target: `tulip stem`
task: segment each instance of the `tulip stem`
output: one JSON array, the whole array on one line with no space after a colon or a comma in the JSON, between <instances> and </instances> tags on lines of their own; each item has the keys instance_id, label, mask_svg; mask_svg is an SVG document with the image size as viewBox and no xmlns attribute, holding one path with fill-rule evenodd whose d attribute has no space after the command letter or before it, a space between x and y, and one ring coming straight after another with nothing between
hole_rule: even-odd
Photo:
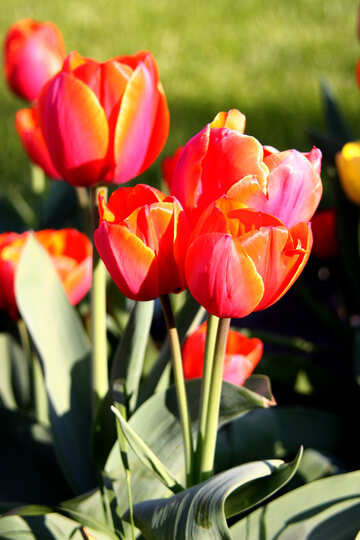
<instances>
[{"instance_id":1,"label":"tulip stem","mask_svg":"<svg viewBox=\"0 0 360 540\"><path fill-rule=\"evenodd\" d=\"M94 246L93 247L93 269L91 299L91 330L92 352L92 371L93 413L95 414L98 404L108 391L108 375L107 352L106 317L106 269ZM97 194L98 188L91 188L93 217L93 232L97 225L98 218L97 203ZM106 188L102 188L105 198L107 194Z\"/></svg>"},{"instance_id":2,"label":"tulip stem","mask_svg":"<svg viewBox=\"0 0 360 540\"><path fill-rule=\"evenodd\" d=\"M200 464L202 460L202 456L204 449L204 444L208 412L211 387L211 381L213 366L214 355L216 339L219 322L219 318L208 313L207 325L207 329L203 369L201 391L199 417L200 417L198 431L195 459L195 480L200 481Z\"/></svg>"},{"instance_id":3,"label":"tulip stem","mask_svg":"<svg viewBox=\"0 0 360 540\"><path fill-rule=\"evenodd\" d=\"M191 425L187 397L183 370L181 348L174 316L171 305L170 300L168 295L162 295L160 299L167 327L172 357L172 362L175 384L181 426L183 439L186 477L186 486L192 485L193 465L193 459L194 455L193 446L193 441L191 429Z\"/></svg>"},{"instance_id":4,"label":"tulip stem","mask_svg":"<svg viewBox=\"0 0 360 540\"><path fill-rule=\"evenodd\" d=\"M203 481L211 477L213 470L218 423L221 393L223 378L223 371L227 340L230 323L231 318L221 318L219 322L216 339L212 372L211 377L209 393L212 397L208 401L208 410L207 412L202 451L200 458L200 473L199 482Z\"/></svg>"}]
</instances>

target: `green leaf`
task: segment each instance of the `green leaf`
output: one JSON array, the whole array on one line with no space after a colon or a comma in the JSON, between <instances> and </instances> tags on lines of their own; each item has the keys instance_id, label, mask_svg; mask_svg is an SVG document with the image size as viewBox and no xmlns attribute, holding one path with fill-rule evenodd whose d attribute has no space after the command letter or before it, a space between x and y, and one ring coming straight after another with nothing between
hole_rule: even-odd
<instances>
[{"instance_id":1,"label":"green leaf","mask_svg":"<svg viewBox=\"0 0 360 540\"><path fill-rule=\"evenodd\" d=\"M344 144L348 141L354 139L350 129L345 120L340 110L340 108L330 88L326 82L322 80L321 85L321 89L327 124L328 129L331 134L335 136Z\"/></svg>"},{"instance_id":2,"label":"green leaf","mask_svg":"<svg viewBox=\"0 0 360 540\"><path fill-rule=\"evenodd\" d=\"M112 366L111 377L112 381L119 379L124 379L127 396L129 396L129 413L133 412L136 407L138 396L139 384L142 373L146 347L153 315L154 305L153 301L147 302L136 302L134 306L114 357Z\"/></svg>"},{"instance_id":3,"label":"green leaf","mask_svg":"<svg viewBox=\"0 0 360 540\"><path fill-rule=\"evenodd\" d=\"M31 402L31 386L29 369L29 365L21 348L15 340L10 334L0 334L0 397L6 407L14 409L18 408L23 409L28 409Z\"/></svg>"},{"instance_id":4,"label":"green leaf","mask_svg":"<svg viewBox=\"0 0 360 540\"><path fill-rule=\"evenodd\" d=\"M293 475L298 465L301 453L291 464L285 465L280 461L276 460L249 463L227 471L216 476L205 482L184 491L168 499L149 500L138 504L134 508L135 524L143 533L148 540L175 540L228 539L232 538L226 522L226 518L247 510L283 486Z\"/></svg>"},{"instance_id":5,"label":"green leaf","mask_svg":"<svg viewBox=\"0 0 360 540\"><path fill-rule=\"evenodd\" d=\"M6 540L36 540L40 539L53 540L64 540L70 538L74 540L80 540L84 538L80 531L81 528L79 523L54 512L47 507L35 506L16 509L17 515L7 515L0 517L0 538Z\"/></svg>"},{"instance_id":6,"label":"green leaf","mask_svg":"<svg viewBox=\"0 0 360 540\"><path fill-rule=\"evenodd\" d=\"M360 527L360 495L359 491L360 479L360 471L323 479L311 483L294 490L252 513L231 528L233 538L242 538L246 540L271 540L275 538L280 540L302 540L306 538L313 538L319 540L349 540L354 538Z\"/></svg>"},{"instance_id":7,"label":"green leaf","mask_svg":"<svg viewBox=\"0 0 360 540\"><path fill-rule=\"evenodd\" d=\"M71 495L69 488L57 463L54 451L52 435L49 428L35 422L20 411L12 411L0 407L0 433L1 449L0 472L1 481L0 490L0 500L14 501L11 507L34 501L52 504Z\"/></svg>"},{"instance_id":8,"label":"green leaf","mask_svg":"<svg viewBox=\"0 0 360 540\"><path fill-rule=\"evenodd\" d=\"M219 434L215 460L217 470L223 470L250 461L264 459L270 455L278 458L285 459L294 454L300 445L328 454L338 455L342 452L345 434L345 427L341 417L327 412L311 408L295 407L273 407L265 409L256 409L236 419L224 428Z\"/></svg>"},{"instance_id":9,"label":"green leaf","mask_svg":"<svg viewBox=\"0 0 360 540\"><path fill-rule=\"evenodd\" d=\"M182 447L182 437L178 414L175 388L171 387L164 392L158 392L144 403L129 420L128 424L146 444L163 464L169 469L180 485L184 484L184 461ZM223 425L244 414L253 408L270 406L267 399L244 388L224 382L223 385L220 409L219 426ZM134 454L129 452L130 465L131 469L131 489L134 503L151 498L171 495L170 491L140 462ZM119 507L122 513L127 509L127 497L124 488L124 472L120 461L118 444L115 444L106 465L106 470L113 481ZM193 433L196 434L199 405L201 379L193 379L186 384Z\"/></svg>"},{"instance_id":10,"label":"green leaf","mask_svg":"<svg viewBox=\"0 0 360 540\"><path fill-rule=\"evenodd\" d=\"M181 491L183 487L179 485L175 478L167 468L157 457L154 453L142 440L124 419L119 410L115 407L111 407L111 409L116 416L124 436L131 447L136 454L140 461L154 473L166 487L174 493Z\"/></svg>"},{"instance_id":11,"label":"green leaf","mask_svg":"<svg viewBox=\"0 0 360 540\"><path fill-rule=\"evenodd\" d=\"M76 491L84 492L96 484L90 453L91 411L90 376L89 362L90 344L75 310L68 301L56 271L49 256L33 237L30 237L23 250L19 263L15 284L17 303L21 314L26 323L38 351L43 364L50 411L50 418L57 455L67 479Z\"/></svg>"}]
</instances>

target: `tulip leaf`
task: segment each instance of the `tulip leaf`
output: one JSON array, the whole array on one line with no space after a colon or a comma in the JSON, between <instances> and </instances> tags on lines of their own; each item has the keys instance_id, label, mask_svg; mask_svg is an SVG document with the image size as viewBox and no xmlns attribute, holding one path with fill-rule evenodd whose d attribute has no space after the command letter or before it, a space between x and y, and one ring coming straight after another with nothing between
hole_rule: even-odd
<instances>
[{"instance_id":1,"label":"tulip leaf","mask_svg":"<svg viewBox=\"0 0 360 540\"><path fill-rule=\"evenodd\" d=\"M178 414L175 388L171 387L165 391L156 393L141 406L129 420L128 424L167 468L176 479L179 484L183 485L185 481L184 464L182 449L182 437ZM220 410L219 425L223 425L255 408L269 407L269 400L247 389L224 382L223 385ZM131 472L131 489L134 503L151 498L171 495L170 491L141 463L133 453L129 451L129 460ZM127 507L127 494L123 487L125 475L120 459L118 443L114 445L106 465L106 470L113 482L120 511L124 512ZM196 379L186 382L186 386L193 432L196 433L199 407L201 379Z\"/></svg>"},{"instance_id":2,"label":"tulip leaf","mask_svg":"<svg viewBox=\"0 0 360 540\"><path fill-rule=\"evenodd\" d=\"M43 364L45 379L49 402L50 418L58 458L68 481L77 492L84 492L96 484L90 455L91 407L89 364L90 345L75 309L70 305L50 257L34 238L30 236L22 252L15 281L15 292L20 313L25 321Z\"/></svg>"},{"instance_id":3,"label":"tulip leaf","mask_svg":"<svg viewBox=\"0 0 360 540\"><path fill-rule=\"evenodd\" d=\"M324 80L321 83L321 89L327 124L328 129L331 135L335 136L340 141L344 144L348 141L353 139L353 136L349 127L345 120L338 104L328 84Z\"/></svg>"},{"instance_id":4,"label":"tulip leaf","mask_svg":"<svg viewBox=\"0 0 360 540\"><path fill-rule=\"evenodd\" d=\"M109 503L111 504L114 497L114 493L103 486L102 490L99 489L92 492L69 500L60 504L60 510L72 518L78 521L83 525L97 530L109 535L107 538L123 538L122 525L120 518L116 518L116 527L114 527L113 520L113 516L108 516L105 509L105 497L109 497Z\"/></svg>"},{"instance_id":5,"label":"tulip leaf","mask_svg":"<svg viewBox=\"0 0 360 540\"><path fill-rule=\"evenodd\" d=\"M24 503L33 501L54 503L61 499L72 495L57 463L54 451L52 435L48 427L42 425L29 418L22 412L0 408L0 431L1 449L0 472L1 481L0 492L0 500L16 501Z\"/></svg>"},{"instance_id":6,"label":"tulip leaf","mask_svg":"<svg viewBox=\"0 0 360 540\"><path fill-rule=\"evenodd\" d=\"M347 540L354 538L360 527L360 495L359 491L360 479L360 470L311 482L282 496L250 514L231 528L233 538L243 538L247 540L271 539L275 538L280 540L302 540L306 538Z\"/></svg>"},{"instance_id":7,"label":"tulip leaf","mask_svg":"<svg viewBox=\"0 0 360 540\"><path fill-rule=\"evenodd\" d=\"M76 540L80 540L84 538L81 532L81 525L77 522L62 515L54 512L50 508L38 506L32 506L17 509L15 514L13 513L0 517L0 536L2 539L15 540L35 540L43 538L46 539L59 539L70 538Z\"/></svg>"},{"instance_id":8,"label":"tulip leaf","mask_svg":"<svg viewBox=\"0 0 360 540\"><path fill-rule=\"evenodd\" d=\"M166 487L174 493L180 492L183 488L167 468L157 457L154 453L130 426L122 416L119 410L115 407L111 407L111 408L117 419L120 425L122 432L128 443L136 454L139 460L155 474Z\"/></svg>"},{"instance_id":9,"label":"tulip leaf","mask_svg":"<svg viewBox=\"0 0 360 540\"><path fill-rule=\"evenodd\" d=\"M142 373L146 347L153 315L154 305L152 300L147 302L136 302L134 306L114 357L111 372L111 378L113 381L120 378L125 380L126 395L130 397L128 405L130 414L134 411L138 398L139 384Z\"/></svg>"},{"instance_id":10,"label":"tulip leaf","mask_svg":"<svg viewBox=\"0 0 360 540\"><path fill-rule=\"evenodd\" d=\"M345 426L340 416L312 408L294 407L273 407L265 409L256 409L236 419L223 428L219 434L215 458L216 470L222 470L254 460L264 459L270 455L282 459L287 459L289 455L293 455L301 444L306 448L311 448L327 455L339 455L342 451L345 435Z\"/></svg>"},{"instance_id":11,"label":"tulip leaf","mask_svg":"<svg viewBox=\"0 0 360 540\"><path fill-rule=\"evenodd\" d=\"M245 511L275 492L287 482L295 472L301 456L301 452L291 464L285 464L278 460L271 460L248 463L226 471L215 476L209 480L186 490L170 498L150 500L134 505L134 517L136 526L140 529L148 540L166 540L170 538L175 540L232 539L227 523L226 518Z\"/></svg>"}]
</instances>

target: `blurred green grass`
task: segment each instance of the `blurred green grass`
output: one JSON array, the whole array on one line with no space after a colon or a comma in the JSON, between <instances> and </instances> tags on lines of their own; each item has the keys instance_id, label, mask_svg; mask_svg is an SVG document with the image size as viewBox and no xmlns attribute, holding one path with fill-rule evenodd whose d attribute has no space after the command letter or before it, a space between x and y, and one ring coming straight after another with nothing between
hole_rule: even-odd
<instances>
[{"instance_id":1,"label":"blurred green grass","mask_svg":"<svg viewBox=\"0 0 360 540\"><path fill-rule=\"evenodd\" d=\"M187 0L170 2L165 0L101 0L97 3L93 0L1 0L0 35L2 39L8 27L16 20L23 17L54 21L63 33L68 51L77 50L83 54L101 60L121 54L131 54L141 49L150 49L157 60L170 107L171 127L169 139L162 156L168 154L202 128L218 111L236 107L247 115L247 133L255 135L261 142L281 149L294 148L307 151L311 146L305 134L309 126L320 128L324 125L318 84L322 78L327 80L340 102L346 117L360 137L360 129L356 129L360 113L360 97L355 80L355 66L360 50L355 34L357 3L352 0L337 2L326 0L301 0L291 3L287 0L268 2L264 0ZM12 95L2 79L0 83L0 189L0 193L11 197L20 209L31 200L29 164L17 138L13 123L16 110L26 105ZM160 170L159 160L147 175L147 179L159 178Z\"/></svg>"}]
</instances>

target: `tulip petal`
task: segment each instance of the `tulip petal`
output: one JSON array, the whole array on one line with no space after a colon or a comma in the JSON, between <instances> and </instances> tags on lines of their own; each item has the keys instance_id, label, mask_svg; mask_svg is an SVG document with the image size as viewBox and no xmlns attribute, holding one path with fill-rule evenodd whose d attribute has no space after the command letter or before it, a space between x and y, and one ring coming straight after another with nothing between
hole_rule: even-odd
<instances>
[{"instance_id":1,"label":"tulip petal","mask_svg":"<svg viewBox=\"0 0 360 540\"><path fill-rule=\"evenodd\" d=\"M60 179L60 176L56 170L52 162L47 148L40 128L38 124L37 117L35 109L22 109L17 111L15 119L15 126L24 147L30 159L44 170L45 174L55 179Z\"/></svg>"},{"instance_id":2,"label":"tulip petal","mask_svg":"<svg viewBox=\"0 0 360 540\"><path fill-rule=\"evenodd\" d=\"M104 262L112 278L120 290L128 297L134 299L139 299L140 294L142 300L154 299L152 290L149 297L148 283L150 282L152 286L156 278L153 267L155 256L154 252L124 226L120 225L110 225L103 221L96 230L94 234L94 239L96 247L100 256Z\"/></svg>"},{"instance_id":3,"label":"tulip petal","mask_svg":"<svg viewBox=\"0 0 360 540\"><path fill-rule=\"evenodd\" d=\"M106 116L95 95L84 83L69 73L60 73L51 80L44 88L39 99L39 122L52 160L56 168L64 178L74 185L92 185L100 180L105 158L107 153L109 136Z\"/></svg>"},{"instance_id":4,"label":"tulip petal","mask_svg":"<svg viewBox=\"0 0 360 540\"><path fill-rule=\"evenodd\" d=\"M265 162L269 167L271 172L268 178L268 188L267 199L262 199L262 203L259 198L249 201L249 205L254 207L259 210L273 215L278 217L289 229L300 222L309 221L312 217L319 203L322 193L322 188L321 179L308 159L298 151L294 150L271 155L266 158Z\"/></svg>"},{"instance_id":5,"label":"tulip petal","mask_svg":"<svg viewBox=\"0 0 360 540\"><path fill-rule=\"evenodd\" d=\"M63 281L64 288L69 300L72 305L76 305L85 295L89 290L91 286L92 276L92 256L90 255L85 259L81 263L76 265L72 271L67 275Z\"/></svg>"},{"instance_id":6,"label":"tulip petal","mask_svg":"<svg viewBox=\"0 0 360 540\"><path fill-rule=\"evenodd\" d=\"M143 63L140 63L134 72L128 84L123 97L120 111L115 129L114 148L114 154L116 165L114 176L115 183L124 183L139 174L145 160L157 110L159 98L154 79L152 75L148 70Z\"/></svg>"},{"instance_id":7,"label":"tulip petal","mask_svg":"<svg viewBox=\"0 0 360 540\"><path fill-rule=\"evenodd\" d=\"M211 313L220 317L244 317L253 311L261 299L264 291L264 285L261 277L257 271L254 263L243 248L239 245L235 246L231 236L218 233L212 233L199 236L194 240L188 249L185 264L186 277L189 289L194 298Z\"/></svg>"},{"instance_id":8,"label":"tulip petal","mask_svg":"<svg viewBox=\"0 0 360 540\"><path fill-rule=\"evenodd\" d=\"M229 190L231 186L246 176L253 175L257 177L261 187L265 186L268 170L262 159L263 153L261 144L254 138L226 128L212 128L208 127L188 142L183 151L175 168L172 186L172 194L178 198L184 208L195 207L204 208Z\"/></svg>"},{"instance_id":9,"label":"tulip petal","mask_svg":"<svg viewBox=\"0 0 360 540\"><path fill-rule=\"evenodd\" d=\"M157 110L146 156L143 165L140 170L140 174L147 169L157 158L163 148L168 137L170 121L169 111L165 94L161 84L158 83L159 100Z\"/></svg>"},{"instance_id":10,"label":"tulip petal","mask_svg":"<svg viewBox=\"0 0 360 540\"><path fill-rule=\"evenodd\" d=\"M216 115L214 119L210 124L210 128L220 128L224 127L243 133L245 132L246 119L245 115L236 109L233 109L228 112L220 112Z\"/></svg>"},{"instance_id":11,"label":"tulip petal","mask_svg":"<svg viewBox=\"0 0 360 540\"><path fill-rule=\"evenodd\" d=\"M111 195L108 202L107 207L114 216L113 222L118 223L122 221L135 211L139 206L148 205L159 202L165 199L165 195L154 187L144 184L137 184L136 186L128 188L120 188L114 191Z\"/></svg>"}]
</instances>

